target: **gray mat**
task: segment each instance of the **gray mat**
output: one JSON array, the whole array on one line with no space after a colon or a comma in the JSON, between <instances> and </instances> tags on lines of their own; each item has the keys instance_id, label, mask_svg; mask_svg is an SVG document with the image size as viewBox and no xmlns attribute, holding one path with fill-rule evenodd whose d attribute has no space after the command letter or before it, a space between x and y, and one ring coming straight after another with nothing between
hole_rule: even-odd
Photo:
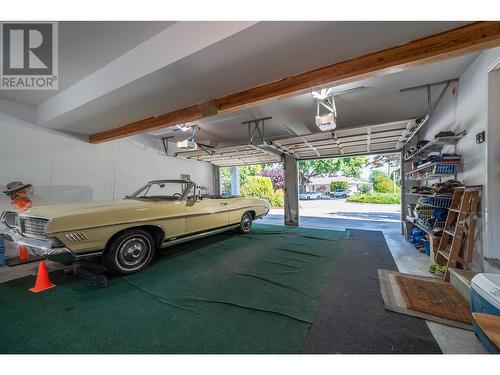
<instances>
[{"instance_id":1,"label":"gray mat","mask_svg":"<svg viewBox=\"0 0 500 375\"><path fill-rule=\"evenodd\" d=\"M380 292L378 268L398 270L381 232L375 231L351 230L351 234L347 245L335 265L335 269L326 294L303 346L302 352L307 353L442 353L424 320L415 317L399 314L386 310Z\"/></svg>"}]
</instances>

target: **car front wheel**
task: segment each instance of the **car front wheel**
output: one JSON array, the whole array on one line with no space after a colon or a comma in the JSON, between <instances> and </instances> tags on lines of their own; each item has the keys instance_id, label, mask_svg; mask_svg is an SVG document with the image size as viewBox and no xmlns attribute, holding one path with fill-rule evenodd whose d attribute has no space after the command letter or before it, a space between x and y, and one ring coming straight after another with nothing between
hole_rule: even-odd
<instances>
[{"instance_id":1,"label":"car front wheel","mask_svg":"<svg viewBox=\"0 0 500 375\"><path fill-rule=\"evenodd\" d=\"M251 213L247 212L242 216L242 218L240 224L238 228L238 232L245 234L250 232L252 228L253 221Z\"/></svg>"},{"instance_id":2,"label":"car front wheel","mask_svg":"<svg viewBox=\"0 0 500 375\"><path fill-rule=\"evenodd\" d=\"M154 256L155 244L153 237L148 232L137 229L130 229L118 235L110 244L104 254L104 261L107 268L111 273L118 275L125 275L134 273L142 270L148 266Z\"/></svg>"}]
</instances>

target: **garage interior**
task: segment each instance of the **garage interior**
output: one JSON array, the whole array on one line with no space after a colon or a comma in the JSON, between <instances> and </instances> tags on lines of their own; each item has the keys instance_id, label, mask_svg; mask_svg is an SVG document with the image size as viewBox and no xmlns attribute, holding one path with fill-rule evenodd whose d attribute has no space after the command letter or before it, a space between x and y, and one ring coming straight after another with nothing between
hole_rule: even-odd
<instances>
[{"instance_id":1,"label":"garage interior","mask_svg":"<svg viewBox=\"0 0 500 375\"><path fill-rule=\"evenodd\" d=\"M284 214L281 223L264 216L247 235L226 232L163 249L146 269L130 276L108 276L104 289L75 274L73 267L45 261L54 288L35 295L28 292L36 280L40 258L10 263L5 261L19 256L17 247L6 245L0 255L0 353L335 353L476 354L498 351L499 298L491 295L480 309L470 299L476 277L486 274L489 280L500 280L499 224L500 220L499 174L500 112L500 22L181 22L59 22L59 90L0 90L0 186L6 191L8 182L21 181L34 186L30 196L33 207L53 204L121 200L151 180L176 179L193 181L207 196L220 196L220 167L231 167L236 186L238 166L282 162L284 170ZM377 223L370 227L348 227L333 219L301 223L297 163L301 160L321 159L400 152L401 156L401 223ZM424 303L437 285L447 291L443 305ZM417 251L411 240L418 236L428 241L429 255ZM485 329L470 310L498 318ZM428 270L438 259L445 267L443 276ZM12 209L9 197L1 195L0 211ZM455 190L447 189L449 180L459 180ZM24 315L26 311L37 311L37 317ZM98 312L99 322L89 318Z\"/></svg>"}]
</instances>

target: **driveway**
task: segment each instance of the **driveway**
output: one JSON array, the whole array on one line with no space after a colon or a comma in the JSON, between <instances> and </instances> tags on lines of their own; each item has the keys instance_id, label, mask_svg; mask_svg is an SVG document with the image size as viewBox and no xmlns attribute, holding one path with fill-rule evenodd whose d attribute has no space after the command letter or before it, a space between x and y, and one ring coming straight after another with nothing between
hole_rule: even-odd
<instances>
[{"instance_id":1,"label":"driveway","mask_svg":"<svg viewBox=\"0 0 500 375\"><path fill-rule=\"evenodd\" d=\"M399 204L374 204L347 202L346 199L322 199L320 200L299 200L299 206L300 216L305 217L314 217L372 221L396 222L400 223L401 209ZM273 215L283 215L284 212L282 208L273 208L269 213Z\"/></svg>"}]
</instances>

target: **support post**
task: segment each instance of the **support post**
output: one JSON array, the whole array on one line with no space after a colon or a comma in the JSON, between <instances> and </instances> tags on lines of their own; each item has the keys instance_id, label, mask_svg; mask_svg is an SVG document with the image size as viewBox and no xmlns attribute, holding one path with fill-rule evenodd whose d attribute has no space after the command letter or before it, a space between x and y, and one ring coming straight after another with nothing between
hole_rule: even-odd
<instances>
[{"instance_id":1,"label":"support post","mask_svg":"<svg viewBox=\"0 0 500 375\"><path fill-rule=\"evenodd\" d=\"M239 168L240 167L236 166L231 168L231 195L236 196L240 194L240 181Z\"/></svg>"},{"instance_id":2,"label":"support post","mask_svg":"<svg viewBox=\"0 0 500 375\"><path fill-rule=\"evenodd\" d=\"M212 165L213 183L213 195L217 195L216 196L221 194L221 190L220 171L220 167L215 165Z\"/></svg>"},{"instance_id":3,"label":"support post","mask_svg":"<svg viewBox=\"0 0 500 375\"><path fill-rule=\"evenodd\" d=\"M299 226L299 213L298 182L298 164L296 159L288 155L284 155L284 177L285 183L284 188L285 192L284 203L284 224L290 226Z\"/></svg>"}]
</instances>

